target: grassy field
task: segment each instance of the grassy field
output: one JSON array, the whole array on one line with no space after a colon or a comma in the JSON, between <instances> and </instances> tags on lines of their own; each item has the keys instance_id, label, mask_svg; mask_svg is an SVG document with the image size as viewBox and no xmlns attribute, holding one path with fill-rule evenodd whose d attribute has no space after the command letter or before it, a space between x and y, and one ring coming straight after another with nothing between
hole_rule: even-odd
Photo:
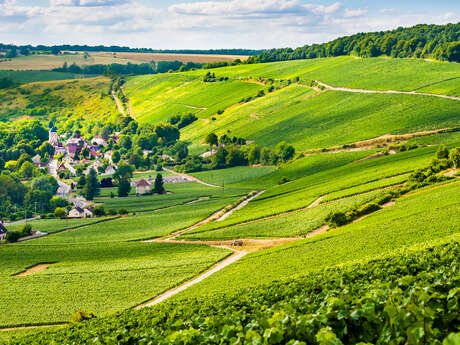
<instances>
[{"instance_id":1,"label":"grassy field","mask_svg":"<svg viewBox=\"0 0 460 345\"><path fill-rule=\"evenodd\" d=\"M275 171L277 169L274 167L234 167L226 169L205 171L201 172L193 173L191 175L201 180L211 184L223 186L236 183L240 183L241 186L250 187L250 184L245 182L248 180L256 180Z\"/></svg>"},{"instance_id":2,"label":"grassy field","mask_svg":"<svg viewBox=\"0 0 460 345\"><path fill-rule=\"evenodd\" d=\"M246 256L235 264L217 273L205 281L187 290L183 296L201 296L205 293L212 293L236 290L245 287L255 286L283 278L292 278L329 267L359 261L372 260L379 256L388 255L402 249L434 240L448 237L458 233L460 219L456 216L460 210L460 182L457 182L416 192L397 201L395 205L379 211L357 222L313 238Z\"/></svg>"},{"instance_id":3,"label":"grassy field","mask_svg":"<svg viewBox=\"0 0 460 345\"><path fill-rule=\"evenodd\" d=\"M218 110L223 110L237 103L243 98L251 96L256 96L259 90L263 89L263 86L253 83L235 80L231 80L211 83L204 83L197 77L192 77L187 75L175 74L133 77L128 80L125 86L126 92L132 103L134 115L139 122L156 122L165 121L175 114L193 113L200 118L207 118L217 114Z\"/></svg>"},{"instance_id":4,"label":"grassy field","mask_svg":"<svg viewBox=\"0 0 460 345\"><path fill-rule=\"evenodd\" d=\"M129 211L148 211L157 209L186 203L197 199L201 197L228 197L239 196L247 193L249 188L233 188L223 191L219 188L205 186L194 182L187 182L185 183L167 184L165 187L169 194L161 195L153 195L135 196L135 190L132 190L131 195L125 198L120 198L100 197L95 199L95 202L104 204L105 209L109 210L112 209L118 210L123 208ZM116 188L107 188L102 195L110 195L112 191L116 196Z\"/></svg>"},{"instance_id":5,"label":"grassy field","mask_svg":"<svg viewBox=\"0 0 460 345\"><path fill-rule=\"evenodd\" d=\"M174 244L144 243L107 243L101 244L71 244L65 243L57 245L8 245L0 248L2 266L0 270L2 285L0 300L2 308L8 308L8 313L3 313L0 317L0 326L6 326L62 322L68 322L72 313L79 309L95 312L99 315L105 315L137 305L197 274L217 261L228 255L228 251L211 247ZM55 263L43 271L24 277L13 276L32 265L45 262Z\"/></svg>"},{"instance_id":6,"label":"grassy field","mask_svg":"<svg viewBox=\"0 0 460 345\"><path fill-rule=\"evenodd\" d=\"M92 224L98 222L104 221L107 219L111 219L114 217L107 217L105 218L95 218L73 219L42 219L34 220L27 222L32 226L32 230L49 233L54 233L62 231L68 229L72 229ZM19 223L17 224L13 224L7 227L9 231L15 231L24 226L24 223Z\"/></svg>"},{"instance_id":7,"label":"grassy field","mask_svg":"<svg viewBox=\"0 0 460 345\"><path fill-rule=\"evenodd\" d=\"M8 77L18 83L28 83L42 81L65 80L82 78L84 76L71 73L58 72L46 71L22 71L4 70L0 70L0 78Z\"/></svg>"},{"instance_id":8,"label":"grassy field","mask_svg":"<svg viewBox=\"0 0 460 345\"><path fill-rule=\"evenodd\" d=\"M18 88L0 90L0 118L8 118L13 119L32 114L34 118L39 118L55 116L55 123L59 129L71 131L78 122L86 121L94 124L100 123L102 119L115 119L120 115L112 98L108 96L108 92L110 85L110 79L103 77L74 80L40 82L25 84Z\"/></svg>"}]
</instances>

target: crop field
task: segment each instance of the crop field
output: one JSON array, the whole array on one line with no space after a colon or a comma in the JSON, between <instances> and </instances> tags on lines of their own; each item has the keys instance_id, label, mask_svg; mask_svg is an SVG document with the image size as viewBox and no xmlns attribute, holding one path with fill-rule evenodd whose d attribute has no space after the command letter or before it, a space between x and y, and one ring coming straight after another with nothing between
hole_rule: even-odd
<instances>
[{"instance_id":1,"label":"crop field","mask_svg":"<svg viewBox=\"0 0 460 345\"><path fill-rule=\"evenodd\" d=\"M251 96L256 96L259 90L264 88L259 84L235 80L220 81L211 83L205 83L196 77L194 77L171 74L171 80L169 80L168 75L157 75L151 76L133 77L128 80L125 86L125 90L133 105L133 111L138 121L143 122L156 122L165 121L172 116L176 114L193 113L200 118L206 118L216 114L219 110L223 110L237 103L242 99Z\"/></svg>"},{"instance_id":2,"label":"crop field","mask_svg":"<svg viewBox=\"0 0 460 345\"><path fill-rule=\"evenodd\" d=\"M100 52L98 53L92 53L91 56L104 57L115 57L118 59L123 59L134 60L139 62L164 61L180 61L184 63L192 62L199 63L205 63L226 61L231 62L235 60L235 59L246 60L249 56L239 55L225 55L203 54L185 54L163 53L146 53L124 52L118 52L114 53L110 52Z\"/></svg>"},{"instance_id":3,"label":"crop field","mask_svg":"<svg viewBox=\"0 0 460 345\"><path fill-rule=\"evenodd\" d=\"M235 212L223 221L204 225L199 229L210 230L271 216L307 207L320 197L327 197L328 194L333 194L333 198L342 197L369 191L398 183L398 176L412 171L420 167L424 167L430 160L435 151L433 147L429 147L392 155L335 167L306 176L282 185L278 185L268 188L266 192L252 201L244 208Z\"/></svg>"},{"instance_id":4,"label":"crop field","mask_svg":"<svg viewBox=\"0 0 460 345\"><path fill-rule=\"evenodd\" d=\"M184 140L200 143L211 130L220 136L229 132L233 135L255 141L259 145L275 147L280 137L300 150L330 147L336 145L350 144L361 140L374 138L386 134L400 134L432 129L451 127L458 127L460 123L457 114L459 107L459 101L421 96L385 94L356 94L334 91L329 91L315 96L312 90L296 86L291 86L246 104L237 106L225 112L205 126L205 120L200 120L184 129Z\"/></svg>"},{"instance_id":5,"label":"crop field","mask_svg":"<svg viewBox=\"0 0 460 345\"><path fill-rule=\"evenodd\" d=\"M119 58L111 56L105 56L89 53L89 57L85 58L83 53L72 54L56 55L37 55L23 56L11 59L0 61L0 70L50 70L56 68L62 67L65 62L69 65L74 63L81 66L86 65L120 63L118 64L137 63L141 63L138 60L125 58Z\"/></svg>"},{"instance_id":6,"label":"crop field","mask_svg":"<svg viewBox=\"0 0 460 345\"><path fill-rule=\"evenodd\" d=\"M106 218L95 218L73 219L42 219L34 220L27 222L32 226L32 230L49 233L54 233L62 231L68 229L72 229L92 224L97 222L106 221L104 220L114 218L112 217L108 217ZM24 226L24 223L19 223L8 226L8 230L15 231Z\"/></svg>"},{"instance_id":7,"label":"crop field","mask_svg":"<svg viewBox=\"0 0 460 345\"><path fill-rule=\"evenodd\" d=\"M42 81L65 80L82 78L82 75L76 75L78 74L60 72L44 71L20 71L4 70L0 70L0 78L8 77L18 83L28 83Z\"/></svg>"},{"instance_id":8,"label":"crop field","mask_svg":"<svg viewBox=\"0 0 460 345\"><path fill-rule=\"evenodd\" d=\"M452 78L460 78L460 73L457 63L439 62L433 62L411 59L399 59L369 58L357 59L353 57L337 57L320 59L287 61L261 64L241 65L216 69L216 75L234 77L254 77L284 79L292 79L299 76L302 80L317 80L338 87L379 90L387 90L410 91L424 87L428 84L434 84L430 92L441 94L446 91L450 94L454 95L459 86L455 83L449 84ZM191 71L189 75L200 75L203 71ZM449 85L444 89L444 84ZM435 82L438 86L434 87Z\"/></svg>"},{"instance_id":9,"label":"crop field","mask_svg":"<svg viewBox=\"0 0 460 345\"><path fill-rule=\"evenodd\" d=\"M240 186L250 187L250 185L245 181L250 180L256 180L271 173L277 169L274 167L235 167L231 168L217 170L213 170L193 173L191 175L201 180L211 184L223 186L236 183L240 183Z\"/></svg>"},{"instance_id":10,"label":"crop field","mask_svg":"<svg viewBox=\"0 0 460 345\"><path fill-rule=\"evenodd\" d=\"M104 204L105 209L109 210L112 209L118 210L122 208L131 211L148 211L185 203L195 200L201 197L217 196L218 197L225 196L229 197L247 194L247 188L228 189L224 191L219 188L205 186L194 182L184 182L186 183L167 184L165 188L171 194L161 195L153 195L135 196L135 189L132 190L130 196L123 198L100 197L95 199L96 202ZM116 195L116 188L107 188L110 189ZM104 191L103 195L107 194L110 195L110 191Z\"/></svg>"},{"instance_id":11,"label":"crop field","mask_svg":"<svg viewBox=\"0 0 460 345\"><path fill-rule=\"evenodd\" d=\"M220 293L268 283L275 280L298 277L302 275L329 267L360 261L372 260L379 256L389 255L401 249L443 238L447 239L457 233L460 225L460 219L457 215L460 211L460 181L449 184L426 189L407 196L397 201L396 205L381 210L368 216L360 221L309 239L256 253L250 254L201 283L185 291L184 296L201 296L205 293Z\"/></svg>"},{"instance_id":12,"label":"crop field","mask_svg":"<svg viewBox=\"0 0 460 345\"><path fill-rule=\"evenodd\" d=\"M0 254L2 265L0 272L2 287L0 294L0 304L8 309L8 313L0 314L0 326L6 326L61 322L68 322L72 313L79 309L95 312L99 315L105 315L137 305L197 274L229 254L226 250L206 246L156 243L106 243L71 244L65 243L53 245L9 245L0 247ZM28 276L20 277L14 275L33 265L47 262L54 263L45 270Z\"/></svg>"},{"instance_id":13,"label":"crop field","mask_svg":"<svg viewBox=\"0 0 460 345\"><path fill-rule=\"evenodd\" d=\"M180 205L151 212L144 212L97 224L74 231L63 233L55 236L34 240L30 245L39 243L45 245L72 243L109 242L130 241L155 238L167 235L175 231L183 229L193 225L206 218L215 212L223 208L238 198L236 197L223 196L225 197L214 197L208 200L203 200L190 204Z\"/></svg>"},{"instance_id":14,"label":"crop field","mask_svg":"<svg viewBox=\"0 0 460 345\"><path fill-rule=\"evenodd\" d=\"M363 194L319 205L319 206L284 215L252 222L252 223L236 225L209 231L206 231L199 228L182 235L182 238L193 240L219 240L257 238L298 237L304 236L310 232L317 229L326 223L325 220L329 213L335 211L340 211L344 212L356 206L359 206L372 200L383 192L377 191Z\"/></svg>"}]
</instances>

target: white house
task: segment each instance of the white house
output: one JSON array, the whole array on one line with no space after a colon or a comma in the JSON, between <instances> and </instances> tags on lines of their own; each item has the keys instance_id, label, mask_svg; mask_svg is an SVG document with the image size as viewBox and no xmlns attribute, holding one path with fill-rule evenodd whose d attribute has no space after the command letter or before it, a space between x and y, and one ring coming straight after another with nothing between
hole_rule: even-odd
<instances>
[{"instance_id":1,"label":"white house","mask_svg":"<svg viewBox=\"0 0 460 345\"><path fill-rule=\"evenodd\" d=\"M89 218L93 216L93 213L91 209L87 208L83 208L76 206L69 211L68 217L71 218Z\"/></svg>"},{"instance_id":2,"label":"white house","mask_svg":"<svg viewBox=\"0 0 460 345\"><path fill-rule=\"evenodd\" d=\"M6 228L4 227L2 223L0 223L0 241L2 241L6 239L7 232L8 232Z\"/></svg>"},{"instance_id":3,"label":"white house","mask_svg":"<svg viewBox=\"0 0 460 345\"><path fill-rule=\"evenodd\" d=\"M105 171L105 175L112 175L116 172L116 168L112 165L109 165L106 169Z\"/></svg>"},{"instance_id":4,"label":"white house","mask_svg":"<svg viewBox=\"0 0 460 345\"><path fill-rule=\"evenodd\" d=\"M49 140L48 140L51 145L54 145L58 143L58 135L56 130L54 127L49 130Z\"/></svg>"},{"instance_id":5,"label":"white house","mask_svg":"<svg viewBox=\"0 0 460 345\"><path fill-rule=\"evenodd\" d=\"M140 179L136 184L136 193L137 195L141 195L145 194L150 193L151 190L150 185L145 179Z\"/></svg>"}]
</instances>

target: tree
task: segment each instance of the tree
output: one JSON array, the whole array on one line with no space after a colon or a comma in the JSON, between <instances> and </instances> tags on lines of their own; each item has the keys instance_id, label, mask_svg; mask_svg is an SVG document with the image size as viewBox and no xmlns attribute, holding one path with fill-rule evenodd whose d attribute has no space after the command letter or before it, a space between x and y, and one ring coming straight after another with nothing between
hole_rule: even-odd
<instances>
[{"instance_id":1,"label":"tree","mask_svg":"<svg viewBox=\"0 0 460 345\"><path fill-rule=\"evenodd\" d=\"M217 145L218 143L218 139L217 135L213 133L209 133L206 137L205 139L205 143L209 144L211 148L211 152L212 151L212 147Z\"/></svg>"},{"instance_id":2,"label":"tree","mask_svg":"<svg viewBox=\"0 0 460 345\"><path fill-rule=\"evenodd\" d=\"M165 145L170 144L178 140L180 136L180 133L178 128L169 124L160 124L155 127L155 133L157 137L161 139L161 143Z\"/></svg>"},{"instance_id":3,"label":"tree","mask_svg":"<svg viewBox=\"0 0 460 345\"><path fill-rule=\"evenodd\" d=\"M58 207L54 210L54 214L56 218L63 218L67 216L67 212L65 208L59 207Z\"/></svg>"},{"instance_id":4,"label":"tree","mask_svg":"<svg viewBox=\"0 0 460 345\"><path fill-rule=\"evenodd\" d=\"M83 188L83 192L86 199L89 200L93 200L95 196L99 194L99 189L100 189L97 177L97 172L93 169L91 169L88 175L87 175L85 184Z\"/></svg>"},{"instance_id":5,"label":"tree","mask_svg":"<svg viewBox=\"0 0 460 345\"><path fill-rule=\"evenodd\" d=\"M225 167L226 165L226 158L228 154L227 149L226 151L225 147L220 147L217 151L212 157L212 161L211 165L213 169L220 169Z\"/></svg>"},{"instance_id":6,"label":"tree","mask_svg":"<svg viewBox=\"0 0 460 345\"><path fill-rule=\"evenodd\" d=\"M236 166L242 166L247 164L247 162L242 151L237 147L234 146L229 149L228 154L226 158L226 164L231 167Z\"/></svg>"},{"instance_id":7,"label":"tree","mask_svg":"<svg viewBox=\"0 0 460 345\"><path fill-rule=\"evenodd\" d=\"M452 149L450 152L449 158L452 163L456 169L460 169L460 149L458 148L454 148L456 149Z\"/></svg>"},{"instance_id":8,"label":"tree","mask_svg":"<svg viewBox=\"0 0 460 345\"><path fill-rule=\"evenodd\" d=\"M188 156L188 146L186 143L179 141L174 144L174 145L171 149L171 153L176 159L176 160L180 161L184 159Z\"/></svg>"},{"instance_id":9,"label":"tree","mask_svg":"<svg viewBox=\"0 0 460 345\"><path fill-rule=\"evenodd\" d=\"M121 157L120 152L118 151L114 151L111 158L113 163L117 164L120 161Z\"/></svg>"},{"instance_id":10,"label":"tree","mask_svg":"<svg viewBox=\"0 0 460 345\"><path fill-rule=\"evenodd\" d=\"M82 176L80 176L78 181L77 184L78 188L83 188L85 186L86 182L86 178L83 174Z\"/></svg>"},{"instance_id":11,"label":"tree","mask_svg":"<svg viewBox=\"0 0 460 345\"><path fill-rule=\"evenodd\" d=\"M443 145L441 145L438 149L436 153L436 157L439 159L448 159L449 155L449 150Z\"/></svg>"},{"instance_id":12,"label":"tree","mask_svg":"<svg viewBox=\"0 0 460 345\"><path fill-rule=\"evenodd\" d=\"M157 174L157 175L154 182L154 193L161 194L162 194L166 191L164 189L164 184L162 174Z\"/></svg>"},{"instance_id":13,"label":"tree","mask_svg":"<svg viewBox=\"0 0 460 345\"><path fill-rule=\"evenodd\" d=\"M34 165L31 163L27 161L25 161L19 170L20 175L25 178L29 178L33 176L34 169Z\"/></svg>"},{"instance_id":14,"label":"tree","mask_svg":"<svg viewBox=\"0 0 460 345\"><path fill-rule=\"evenodd\" d=\"M49 201L49 206L50 210L54 210L57 208L64 208L68 206L69 204L69 202L67 200L60 197L54 196L56 197L52 197Z\"/></svg>"},{"instance_id":15,"label":"tree","mask_svg":"<svg viewBox=\"0 0 460 345\"><path fill-rule=\"evenodd\" d=\"M132 145L132 141L130 137L131 136L124 135L122 136L121 136L118 142L119 146L124 148L128 150L131 149Z\"/></svg>"},{"instance_id":16,"label":"tree","mask_svg":"<svg viewBox=\"0 0 460 345\"><path fill-rule=\"evenodd\" d=\"M295 149L292 145L288 145L287 143L283 141L284 142L279 143L276 148L276 153L279 161L284 162L286 162L293 158L295 154Z\"/></svg>"},{"instance_id":17,"label":"tree","mask_svg":"<svg viewBox=\"0 0 460 345\"><path fill-rule=\"evenodd\" d=\"M117 170L113 176L114 178L118 183L118 196L120 197L124 197L128 196L131 189L130 178L132 177L134 170L133 166L122 162L119 165Z\"/></svg>"},{"instance_id":18,"label":"tree","mask_svg":"<svg viewBox=\"0 0 460 345\"><path fill-rule=\"evenodd\" d=\"M272 154L270 149L265 147L261 149L261 155L260 160L262 165L272 165L273 163L272 158Z\"/></svg>"},{"instance_id":19,"label":"tree","mask_svg":"<svg viewBox=\"0 0 460 345\"><path fill-rule=\"evenodd\" d=\"M256 164L260 163L261 150L259 146L255 145L250 148L248 154L248 160L250 164Z\"/></svg>"},{"instance_id":20,"label":"tree","mask_svg":"<svg viewBox=\"0 0 460 345\"><path fill-rule=\"evenodd\" d=\"M98 217L103 216L106 214L105 210L103 205L99 205L95 207L94 207L93 211L94 215Z\"/></svg>"},{"instance_id":21,"label":"tree","mask_svg":"<svg viewBox=\"0 0 460 345\"><path fill-rule=\"evenodd\" d=\"M57 180L53 177L49 175L47 176L42 176L37 178L32 181L31 188L33 190L38 190L47 191L51 193L51 195L55 195L57 191L59 186Z\"/></svg>"}]
</instances>

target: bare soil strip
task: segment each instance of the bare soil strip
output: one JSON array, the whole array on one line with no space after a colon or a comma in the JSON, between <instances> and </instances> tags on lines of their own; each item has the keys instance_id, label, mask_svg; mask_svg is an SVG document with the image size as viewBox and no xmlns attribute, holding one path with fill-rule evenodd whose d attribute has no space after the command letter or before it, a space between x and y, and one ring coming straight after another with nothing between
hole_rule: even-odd
<instances>
[{"instance_id":1,"label":"bare soil strip","mask_svg":"<svg viewBox=\"0 0 460 345\"><path fill-rule=\"evenodd\" d=\"M406 91L384 90L385 91L377 90L355 89L350 88L336 87L329 85L319 81L315 81L320 85L324 87L329 90L347 92L356 93L379 94L395 94L416 95L434 97L436 97L460 101L460 97L451 96L439 94L435 94L427 93L412 91Z\"/></svg>"},{"instance_id":2,"label":"bare soil strip","mask_svg":"<svg viewBox=\"0 0 460 345\"><path fill-rule=\"evenodd\" d=\"M42 264L37 264L33 266L28 268L24 271L15 275L15 276L20 277L22 277L32 275L38 272L42 271L46 269L54 263L44 263Z\"/></svg>"},{"instance_id":3,"label":"bare soil strip","mask_svg":"<svg viewBox=\"0 0 460 345\"><path fill-rule=\"evenodd\" d=\"M174 171L167 168L163 167L164 170L171 173L184 177L193 181L207 186L212 187L222 188L223 187L207 183L197 178L190 175L188 175L184 173L178 173Z\"/></svg>"},{"instance_id":4,"label":"bare soil strip","mask_svg":"<svg viewBox=\"0 0 460 345\"><path fill-rule=\"evenodd\" d=\"M224 214L219 218L215 221L221 221L225 219L230 216L233 212L243 208L244 207L252 200L263 194L265 191L264 189L256 194L248 198L243 201L238 205L230 210Z\"/></svg>"}]
</instances>

